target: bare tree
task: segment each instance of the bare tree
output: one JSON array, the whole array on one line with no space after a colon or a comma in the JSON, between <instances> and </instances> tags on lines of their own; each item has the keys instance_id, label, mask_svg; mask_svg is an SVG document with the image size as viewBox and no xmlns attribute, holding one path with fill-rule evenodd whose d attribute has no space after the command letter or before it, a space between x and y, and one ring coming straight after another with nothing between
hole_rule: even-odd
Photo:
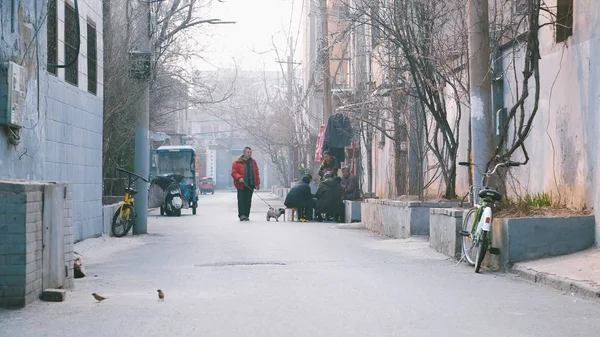
<instances>
[{"instance_id":1,"label":"bare tree","mask_svg":"<svg viewBox=\"0 0 600 337\"><path fill-rule=\"evenodd\" d=\"M464 68L466 61L466 28L464 20L464 1L398 0L390 1L388 6L382 6L378 1L356 0L348 4L352 9L352 19L356 25L369 25L374 34L383 38L387 43L379 43L375 56L379 55L377 61L384 69L385 77L382 86L391 93L392 98L390 103L392 132L388 136L397 143L405 141L408 136L408 129L402 120L406 120L407 111L400 108L408 97L415 97L420 106L417 110L432 127L424 129L425 134L423 138L429 150L436 159L444 182L444 197L449 198L455 197L456 173L456 159L459 143L459 125L466 92ZM449 104L453 104L456 115L449 119ZM396 158L401 158L400 144L396 144ZM396 179L404 179L401 172L396 172ZM396 187L403 191L406 187L397 182ZM397 169L402 169L402 164L396 164ZM393 126L400 129L394 131Z\"/></svg>"},{"instance_id":2,"label":"bare tree","mask_svg":"<svg viewBox=\"0 0 600 337\"><path fill-rule=\"evenodd\" d=\"M289 148L296 140L295 112L289 106L288 97L285 87L281 85L283 82L280 78L278 73L242 72L237 77L232 96L227 101L202 107L209 113L230 125L233 129L250 139L268 158L276 170L279 182L285 186L289 186L290 182L289 170L290 166L290 157Z\"/></svg>"},{"instance_id":3,"label":"bare tree","mask_svg":"<svg viewBox=\"0 0 600 337\"><path fill-rule=\"evenodd\" d=\"M556 24L556 17L549 7L545 5L543 0L522 0L526 5L526 11L520 15L513 15L503 22L499 22L498 25L501 31L494 44L498 45L507 40L520 41L522 46L525 50L525 55L520 88L515 88L516 95L516 102L508 111L507 117L503 124L498 145L491 157L488 166L499 160L504 161L509 159L516 151L521 150L524 156L524 164L528 163L529 156L525 145L525 141L529 135L539 107L540 85L539 60L541 59L539 48L539 41L538 37L539 31L544 25L540 25L540 13L550 14L551 19L545 25ZM532 94L530 89L533 89L533 100L529 102L528 100ZM498 7L503 8L504 4L500 2ZM530 109L525 109L528 102ZM533 80L533 88L530 85Z\"/></svg>"},{"instance_id":4,"label":"bare tree","mask_svg":"<svg viewBox=\"0 0 600 337\"><path fill-rule=\"evenodd\" d=\"M196 104L221 101L229 96L227 90L215 96L216 88L199 73L193 71L192 61L202 59L202 45L196 41L196 36L204 34L203 26L211 24L228 23L216 19L203 17L203 10L210 6L211 0L199 0L160 2L154 2L151 6L151 13L142 16L136 9L136 0L108 0L103 2L104 22L104 121L103 172L105 180L112 180L115 174L114 168L117 164L132 168L134 155L134 130L131 126L135 119L134 106L142 90L129 75L130 68L130 53L134 48L138 30L133 28L139 25L146 25L150 16L150 32L152 36L152 78L150 82L150 119L151 129L167 124L172 118L174 114Z\"/></svg>"}]
</instances>

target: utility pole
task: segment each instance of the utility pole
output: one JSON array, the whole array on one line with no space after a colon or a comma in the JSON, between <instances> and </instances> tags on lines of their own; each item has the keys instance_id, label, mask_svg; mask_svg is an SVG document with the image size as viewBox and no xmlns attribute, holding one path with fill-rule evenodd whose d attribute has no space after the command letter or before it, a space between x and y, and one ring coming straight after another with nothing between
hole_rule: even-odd
<instances>
[{"instance_id":1,"label":"utility pole","mask_svg":"<svg viewBox=\"0 0 600 337\"><path fill-rule=\"evenodd\" d=\"M135 173L146 178L149 176L149 154L150 150L149 141L149 80L151 76L150 25L150 6L148 1L139 1L137 4L137 11L135 28L137 37L137 45L133 46L130 56L132 63L132 76L138 80L140 91L137 103L135 106L136 112L135 145ZM133 234L147 234L148 192L147 183L138 178L136 187L138 192L136 196L135 209L137 214L133 228Z\"/></svg>"},{"instance_id":2,"label":"utility pole","mask_svg":"<svg viewBox=\"0 0 600 337\"><path fill-rule=\"evenodd\" d=\"M329 117L333 114L331 81L330 64L330 57L328 37L328 9L327 0L321 0L321 46L320 48L323 73L323 123L326 123Z\"/></svg>"},{"instance_id":3,"label":"utility pole","mask_svg":"<svg viewBox=\"0 0 600 337\"><path fill-rule=\"evenodd\" d=\"M472 151L472 160L482 171L485 167L492 152L493 143L491 100L490 35L489 31L488 0L469 0L468 9L468 38L470 87ZM474 185L480 184L482 176L476 166L473 170ZM479 191L474 191L476 198Z\"/></svg>"},{"instance_id":4,"label":"utility pole","mask_svg":"<svg viewBox=\"0 0 600 337\"><path fill-rule=\"evenodd\" d=\"M293 39L290 35L289 48L289 54L287 60L287 97L289 108L291 113L295 115L294 112L295 108L293 98L294 85L293 62L294 51L293 46ZM290 187L291 188L293 183L294 177L294 148L293 143L288 146L288 167ZM294 120L294 127L296 124L296 120Z\"/></svg>"},{"instance_id":5,"label":"utility pole","mask_svg":"<svg viewBox=\"0 0 600 337\"><path fill-rule=\"evenodd\" d=\"M296 108L294 104L294 64L300 64L293 61L294 53L293 39L294 38L290 37L289 42L289 53L285 62L278 60L277 63L286 63L287 67L287 98L288 108L291 113L294 114ZM292 143L288 147L288 176L290 184L290 188L294 178L295 168L294 157L294 147ZM294 120L294 126L296 121Z\"/></svg>"}]
</instances>

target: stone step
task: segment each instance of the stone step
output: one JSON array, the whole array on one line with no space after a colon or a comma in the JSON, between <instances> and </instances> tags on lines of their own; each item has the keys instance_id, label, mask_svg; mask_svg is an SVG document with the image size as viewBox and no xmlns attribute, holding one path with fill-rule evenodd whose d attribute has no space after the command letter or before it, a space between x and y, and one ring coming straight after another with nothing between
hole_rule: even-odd
<instances>
[{"instance_id":1,"label":"stone step","mask_svg":"<svg viewBox=\"0 0 600 337\"><path fill-rule=\"evenodd\" d=\"M66 296L66 290L64 289L48 289L44 290L40 298L42 301L57 302L62 302L65 300Z\"/></svg>"}]
</instances>

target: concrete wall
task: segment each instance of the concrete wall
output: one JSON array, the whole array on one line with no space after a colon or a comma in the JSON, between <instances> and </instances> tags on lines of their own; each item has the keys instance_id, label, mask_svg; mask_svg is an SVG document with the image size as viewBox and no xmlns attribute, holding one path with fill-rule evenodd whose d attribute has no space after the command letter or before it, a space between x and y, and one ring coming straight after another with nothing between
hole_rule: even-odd
<instances>
[{"instance_id":1,"label":"concrete wall","mask_svg":"<svg viewBox=\"0 0 600 337\"><path fill-rule=\"evenodd\" d=\"M541 58L540 63L540 94L538 110L530 133L525 143L529 157L529 164L518 168L511 168L512 180L508 193L509 198L530 193L552 193L554 200L575 207L600 208L600 198L595 197L600 194L600 170L595 169L600 165L598 153L598 136L600 129L599 107L600 93L600 28L596 23L600 13L600 1L574 1L573 35L565 42L555 43L555 25L548 23L555 17L541 14L540 24L547 24L539 32ZM523 87L522 72L525 56L525 45L506 46L502 53L503 95L504 107L510 109L519 98ZM468 160L468 107L463 105L459 144L458 161ZM464 195L469 187L465 168L457 167L457 193ZM525 110L528 114L533 108L534 84L532 79L529 85L530 95L525 104ZM456 115L455 102L448 98L447 103L449 120L453 122ZM437 194L444 190L443 184L439 178L427 193ZM600 247L600 220L597 219L595 234L596 245ZM550 0L545 3L551 11L556 11L557 0ZM524 161L524 154L518 150L511 159L517 161ZM436 162L431 158L427 158L432 163Z\"/></svg>"},{"instance_id":2,"label":"concrete wall","mask_svg":"<svg viewBox=\"0 0 600 337\"><path fill-rule=\"evenodd\" d=\"M451 208L434 208L430 210L430 230L429 245L437 251L453 258L460 259L462 248L462 238L459 233L462 227L463 214L466 210Z\"/></svg>"},{"instance_id":3,"label":"concrete wall","mask_svg":"<svg viewBox=\"0 0 600 337\"><path fill-rule=\"evenodd\" d=\"M529 165L513 170L523 189L532 192L547 192L571 205L580 207L585 205L598 208L600 204L598 181L598 134L600 127L598 104L600 97L600 29L595 22L600 13L600 3L596 1L575 1L574 6L574 24L573 35L564 43L555 43L553 28L549 26L540 32L541 50L540 71L542 75L541 82L540 109L537 114L530 136L526 143L530 158ZM512 65L513 55L522 61L524 54L523 48L515 48L505 51L504 66L507 74L513 74ZM515 81L521 81L520 67L514 71L520 77L508 76L505 81L506 88L515 88ZM509 108L515 100L515 95L506 89L504 99ZM596 225L596 243L600 239L600 225ZM529 112L532 108L530 100L525 109ZM538 170L539 166L549 168L544 170ZM554 0L547 5L556 5Z\"/></svg>"},{"instance_id":4,"label":"concrete wall","mask_svg":"<svg viewBox=\"0 0 600 337\"><path fill-rule=\"evenodd\" d=\"M457 203L434 203L407 201L400 201L373 199L366 199L361 205L361 216L367 229L373 232L393 238L402 239L407 238L413 235L429 235L429 217L431 208L444 208L457 207Z\"/></svg>"},{"instance_id":5,"label":"concrete wall","mask_svg":"<svg viewBox=\"0 0 600 337\"><path fill-rule=\"evenodd\" d=\"M360 201L354 201L344 200L345 210L345 214L344 219L346 223L359 222L361 221L361 206L362 202Z\"/></svg>"},{"instance_id":6,"label":"concrete wall","mask_svg":"<svg viewBox=\"0 0 600 337\"><path fill-rule=\"evenodd\" d=\"M13 179L66 181L71 183L73 195L73 217L76 241L92 236L91 228L102 228L102 169L103 81L103 56L102 1L79 0L81 36L81 48L78 61L79 72L78 87L64 82L64 69L58 69L58 76L49 74L46 67L47 47L46 20L36 21L46 14L46 3L18 0L16 2L20 9L15 32L11 32L10 23L0 27L3 38L0 42L0 62L22 60L26 70L27 94L24 119L25 124L21 131L21 142L17 147L9 146L5 132L0 130L0 177ZM95 23L97 32L97 95L90 94L87 90L87 22L89 18ZM57 0L58 24L58 64L65 63L64 32L64 0ZM2 22L11 22L10 6L2 6ZM37 43L37 48L27 48L30 43ZM34 35L35 25L40 25L39 32ZM30 54L24 55L26 48Z\"/></svg>"},{"instance_id":7,"label":"concrete wall","mask_svg":"<svg viewBox=\"0 0 600 337\"><path fill-rule=\"evenodd\" d=\"M73 287L73 227L71 215L72 208L72 193L66 183L54 183L1 180L0 188L0 307L23 307L38 298L44 289L62 287L68 289Z\"/></svg>"},{"instance_id":8,"label":"concrete wall","mask_svg":"<svg viewBox=\"0 0 600 337\"><path fill-rule=\"evenodd\" d=\"M119 207L120 207L121 203L115 203L117 204L105 205L103 207L103 217L102 228L100 228L98 233L97 234L97 235L104 234L109 235L111 234L111 230L112 220L115 213Z\"/></svg>"},{"instance_id":9,"label":"concrete wall","mask_svg":"<svg viewBox=\"0 0 600 337\"><path fill-rule=\"evenodd\" d=\"M508 219L495 219L492 229L492 247L500 248L500 255L487 256L485 263L494 267L505 269L514 263L529 260L569 254L586 249L594 245L594 238L595 216L582 216L580 217L554 218L530 218Z\"/></svg>"},{"instance_id":10,"label":"concrete wall","mask_svg":"<svg viewBox=\"0 0 600 337\"><path fill-rule=\"evenodd\" d=\"M275 188L275 192L274 194L279 197L282 201L285 201L285 199L290 190L290 188L283 188L277 187Z\"/></svg>"},{"instance_id":11,"label":"concrete wall","mask_svg":"<svg viewBox=\"0 0 600 337\"><path fill-rule=\"evenodd\" d=\"M525 143L530 158L528 165L517 168L511 168L514 182L508 192L509 198L528 193L552 193L553 199L575 207L587 206L596 209L600 206L600 198L595 197L600 193L599 177L598 135L600 128L599 108L600 92L600 29L596 23L597 19L600 15L600 1L574 1L573 35L565 42L556 43L554 25L550 24L541 29L539 34L541 58L540 63L540 92L539 107L529 136ZM504 75L503 81L504 91L503 99L505 108L511 108L518 98L516 88L522 89L522 69L525 56L524 46L517 45L504 50L502 64ZM525 111L530 112L533 108L533 79L530 84L530 96L525 105ZM461 138L459 154L459 159L464 161L468 143ZM597 219L595 236L596 244L600 247L600 220ZM466 180L460 175L458 191L464 191L467 186ZM551 10L556 11L556 0L545 1ZM524 159L524 155L518 150L512 159L519 161ZM550 17L542 15L540 23L546 24ZM463 122L460 128L467 130ZM469 112L465 109L463 116Z\"/></svg>"}]
</instances>

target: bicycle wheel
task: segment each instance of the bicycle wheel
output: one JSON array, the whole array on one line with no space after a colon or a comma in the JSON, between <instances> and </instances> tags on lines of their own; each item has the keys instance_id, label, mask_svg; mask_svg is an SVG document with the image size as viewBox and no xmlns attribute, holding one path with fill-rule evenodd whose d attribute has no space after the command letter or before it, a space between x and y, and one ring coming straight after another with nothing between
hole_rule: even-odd
<instances>
[{"instance_id":1,"label":"bicycle wheel","mask_svg":"<svg viewBox=\"0 0 600 337\"><path fill-rule=\"evenodd\" d=\"M126 235L133 225L135 218L135 211L132 205L125 204L118 209L115 213L113 217L111 229L113 236L118 237L122 237Z\"/></svg>"},{"instance_id":2,"label":"bicycle wheel","mask_svg":"<svg viewBox=\"0 0 600 337\"><path fill-rule=\"evenodd\" d=\"M468 264L472 266L475 264L476 256L476 252L473 251L474 246L473 245L472 231L475 220L477 208L472 208L463 214L462 232L470 233L468 235L462 235L462 245L463 253Z\"/></svg>"},{"instance_id":3,"label":"bicycle wheel","mask_svg":"<svg viewBox=\"0 0 600 337\"><path fill-rule=\"evenodd\" d=\"M475 268L475 273L479 273L479 272L487 250L487 238L488 232L483 230L482 230L479 237Z\"/></svg>"}]
</instances>

